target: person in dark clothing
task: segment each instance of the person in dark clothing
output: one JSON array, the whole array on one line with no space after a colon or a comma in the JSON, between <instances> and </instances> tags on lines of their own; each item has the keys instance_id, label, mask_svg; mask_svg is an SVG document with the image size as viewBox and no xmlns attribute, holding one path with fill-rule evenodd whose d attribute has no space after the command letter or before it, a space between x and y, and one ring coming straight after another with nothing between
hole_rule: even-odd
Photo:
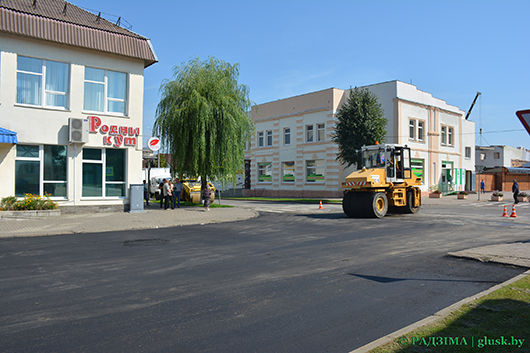
<instances>
[{"instance_id":1,"label":"person in dark clothing","mask_svg":"<svg viewBox=\"0 0 530 353\"><path fill-rule=\"evenodd\" d=\"M513 181L512 190L514 198L514 203L517 204L519 202L517 198L517 197L519 193L519 186L516 180L514 179Z\"/></svg>"},{"instance_id":2,"label":"person in dark clothing","mask_svg":"<svg viewBox=\"0 0 530 353\"><path fill-rule=\"evenodd\" d=\"M163 208L164 204L164 198L163 191L165 182L166 184L166 179L163 179L161 183L159 185L159 194L160 204L160 208Z\"/></svg>"}]
</instances>

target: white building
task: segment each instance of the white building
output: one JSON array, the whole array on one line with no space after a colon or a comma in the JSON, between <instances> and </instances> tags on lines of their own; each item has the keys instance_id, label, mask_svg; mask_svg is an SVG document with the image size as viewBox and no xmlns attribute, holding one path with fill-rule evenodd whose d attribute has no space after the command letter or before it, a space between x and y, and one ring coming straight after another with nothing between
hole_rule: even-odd
<instances>
[{"instance_id":1,"label":"white building","mask_svg":"<svg viewBox=\"0 0 530 353\"><path fill-rule=\"evenodd\" d=\"M251 188L243 193L250 195L308 197L342 197L341 184L353 168L346 169L336 159L338 147L331 139L336 121L336 115L341 106L349 98L349 91L331 88L324 90L259 105L251 111L256 133L246 154L246 169ZM388 143L401 144L411 146L413 172L423 179L422 191L428 192L430 186L452 182L456 190L471 189L474 172L474 122L466 121L464 112L429 93L418 90L416 86L398 81L391 81L364 87L376 95L384 110L387 121Z\"/></svg>"},{"instance_id":2,"label":"white building","mask_svg":"<svg viewBox=\"0 0 530 353\"><path fill-rule=\"evenodd\" d=\"M501 167L511 168L524 166L526 163L530 162L530 151L520 146L516 148L502 145L494 145L490 146L476 146L476 164L486 167L486 168Z\"/></svg>"},{"instance_id":3,"label":"white building","mask_svg":"<svg viewBox=\"0 0 530 353\"><path fill-rule=\"evenodd\" d=\"M16 195L20 197L27 193L39 195L52 194L52 198L64 206L87 206L123 208L128 202L129 185L142 183L142 130L144 69L158 61L148 39L118 26L62 0L17 0L0 2L0 109L0 132L3 136L0 140L0 197ZM70 121L75 121L71 132ZM9 138L10 133L17 136Z\"/></svg>"}]
</instances>

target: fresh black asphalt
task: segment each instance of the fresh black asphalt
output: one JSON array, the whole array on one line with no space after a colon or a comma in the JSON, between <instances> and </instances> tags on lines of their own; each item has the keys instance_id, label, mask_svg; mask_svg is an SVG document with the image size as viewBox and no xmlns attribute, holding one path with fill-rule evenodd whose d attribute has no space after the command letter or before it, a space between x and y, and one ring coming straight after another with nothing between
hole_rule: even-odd
<instances>
[{"instance_id":1,"label":"fresh black asphalt","mask_svg":"<svg viewBox=\"0 0 530 353\"><path fill-rule=\"evenodd\" d=\"M398 215L377 219L347 219L342 213L314 214L288 214L262 213L260 217L248 221L147 230L7 239L0 240L0 351L6 352L347 352L430 315L447 306L521 273L524 269L445 257L446 252L491 243L501 236L499 229L451 220L435 221L421 215Z\"/></svg>"}]
</instances>

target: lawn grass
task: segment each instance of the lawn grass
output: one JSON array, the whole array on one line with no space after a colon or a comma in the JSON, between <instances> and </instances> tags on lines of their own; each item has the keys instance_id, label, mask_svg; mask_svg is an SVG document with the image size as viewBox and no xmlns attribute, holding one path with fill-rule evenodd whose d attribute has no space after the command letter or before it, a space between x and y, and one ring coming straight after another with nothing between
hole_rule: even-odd
<instances>
[{"instance_id":1,"label":"lawn grass","mask_svg":"<svg viewBox=\"0 0 530 353\"><path fill-rule=\"evenodd\" d=\"M247 201L263 201L282 202L286 202L309 203L318 204L321 200L323 204L334 203L342 203L342 200L338 200L316 199L312 199L290 198L282 198L260 197L224 197L224 199L242 200Z\"/></svg>"},{"instance_id":2,"label":"lawn grass","mask_svg":"<svg viewBox=\"0 0 530 353\"><path fill-rule=\"evenodd\" d=\"M423 326L385 345L372 349L369 353L450 352L530 352L530 274L523 278L483 297L466 304L443 319L437 322ZM521 339L525 340L520 347Z\"/></svg>"}]
</instances>

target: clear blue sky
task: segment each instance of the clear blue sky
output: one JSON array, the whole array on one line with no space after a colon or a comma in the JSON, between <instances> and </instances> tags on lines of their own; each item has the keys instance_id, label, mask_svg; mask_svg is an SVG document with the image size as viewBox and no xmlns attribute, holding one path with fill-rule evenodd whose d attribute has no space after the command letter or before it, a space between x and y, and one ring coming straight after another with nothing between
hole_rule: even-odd
<instances>
[{"instance_id":1,"label":"clear blue sky","mask_svg":"<svg viewBox=\"0 0 530 353\"><path fill-rule=\"evenodd\" d=\"M152 127L159 98L159 88L163 80L172 78L172 68L197 56L203 60L210 56L240 65L240 83L249 86L252 101L258 104L333 87L344 89L394 80L407 82L467 112L478 90L482 93L470 117L476 124L477 135L476 144L484 145L493 144L530 147L530 137L515 115L516 110L530 109L530 53L528 24L530 11L530 1L431 1L338 1L334 0L276 1L208 1L70 0L75 5L101 13L109 20L120 16L132 25L132 30L150 39L160 61L145 70L144 133L151 133L146 127ZM483 129L483 140L478 139L479 126Z\"/></svg>"}]
</instances>

